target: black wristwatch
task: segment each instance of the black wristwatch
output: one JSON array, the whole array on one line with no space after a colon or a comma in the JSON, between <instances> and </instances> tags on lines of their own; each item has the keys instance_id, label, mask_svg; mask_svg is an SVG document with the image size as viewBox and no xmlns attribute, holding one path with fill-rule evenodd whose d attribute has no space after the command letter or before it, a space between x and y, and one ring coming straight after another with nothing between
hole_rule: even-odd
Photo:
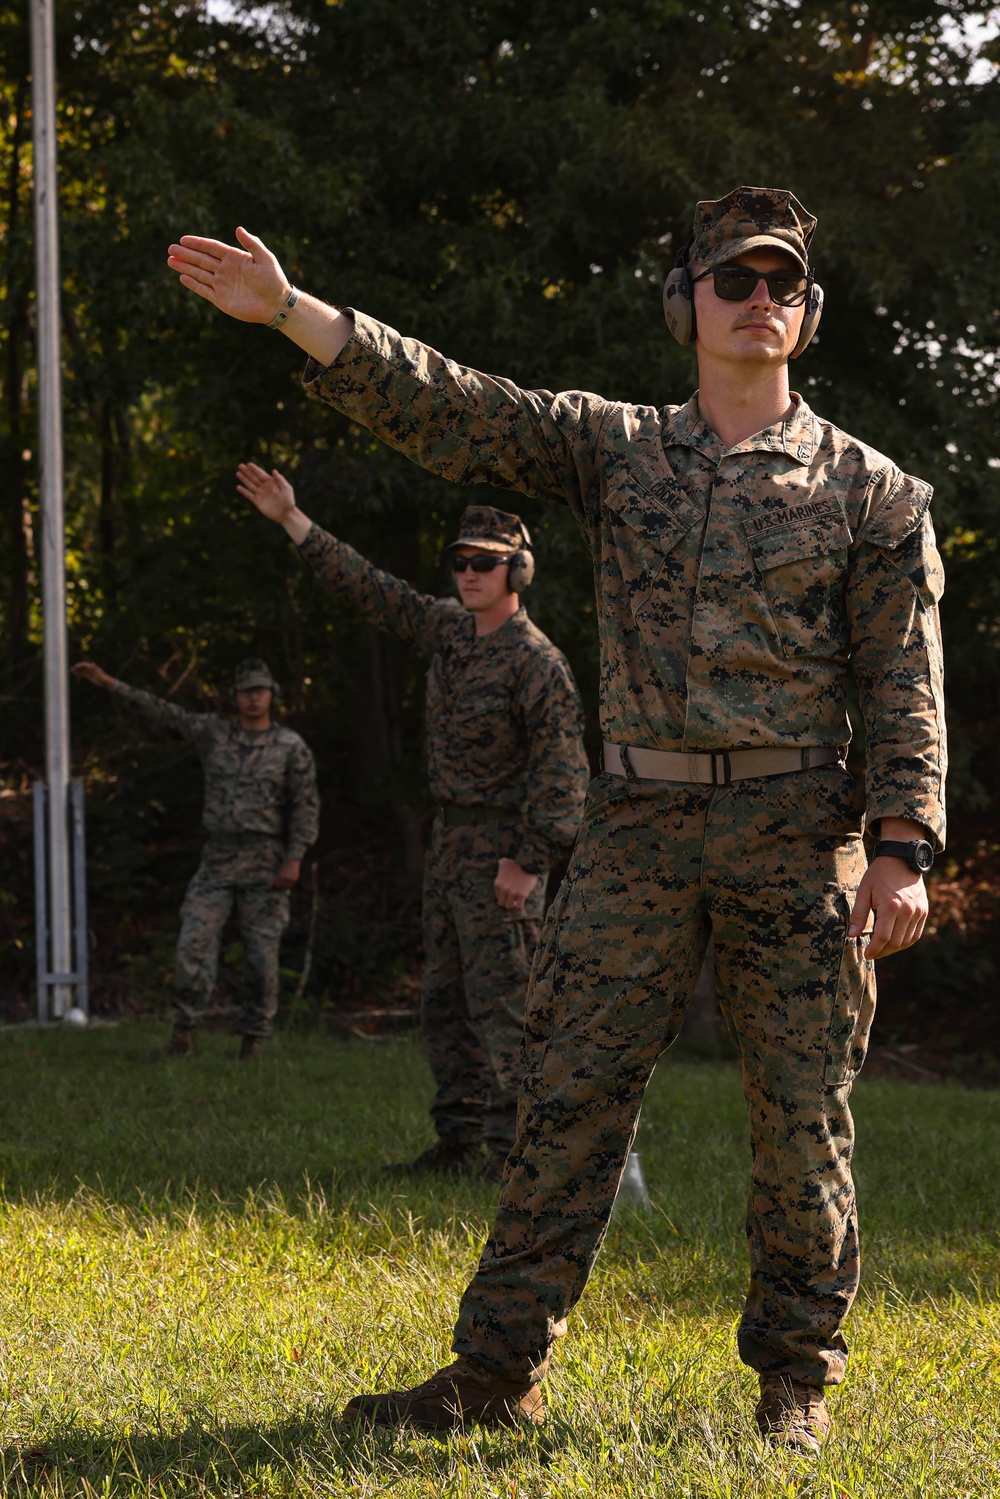
<instances>
[{"instance_id":1,"label":"black wristwatch","mask_svg":"<svg viewBox=\"0 0 1000 1499\"><path fill-rule=\"evenodd\" d=\"M934 855L932 847L926 840L898 841L883 840L876 843L872 855L873 859L883 856L891 856L903 859L915 874L927 874L934 864Z\"/></svg>"}]
</instances>

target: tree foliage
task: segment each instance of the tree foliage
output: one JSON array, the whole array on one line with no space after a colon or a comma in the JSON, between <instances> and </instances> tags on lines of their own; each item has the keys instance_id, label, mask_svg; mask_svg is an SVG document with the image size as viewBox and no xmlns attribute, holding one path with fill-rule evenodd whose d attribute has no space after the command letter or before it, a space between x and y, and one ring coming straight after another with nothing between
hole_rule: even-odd
<instances>
[{"instance_id":1,"label":"tree foliage","mask_svg":"<svg viewBox=\"0 0 1000 1499\"><path fill-rule=\"evenodd\" d=\"M828 305L821 336L794 373L815 408L936 484L936 517L949 567L946 619L958 806L986 806L1000 794L1000 599L996 349L1000 316L1000 102L992 77L997 45L964 40L993 7L926 1L612 0L605 4L452 0L288 0L261 8L78 0L57 7L71 640L75 652L191 703L219 692L234 661L251 650L269 658L320 753L329 795L400 807L410 843L421 800L419 729L422 668L317 591L286 543L236 499L232 474L241 458L285 468L314 517L379 561L436 590L441 544L470 493L429 477L301 394L296 353L279 335L231 323L181 291L164 265L167 242L186 231L229 237L238 222L264 237L300 285L335 302L359 306L465 362L543 388L582 387L659 404L691 393L693 357L668 341L660 311L660 285L698 200L748 181L789 186L820 219L814 250ZM29 61L24 4L0 7L3 381L0 475L7 751L37 761L40 707ZM531 612L571 656L596 727L596 656L589 560L564 512L524 504L541 558ZM95 741L98 704L80 695L77 750Z\"/></svg>"}]
</instances>

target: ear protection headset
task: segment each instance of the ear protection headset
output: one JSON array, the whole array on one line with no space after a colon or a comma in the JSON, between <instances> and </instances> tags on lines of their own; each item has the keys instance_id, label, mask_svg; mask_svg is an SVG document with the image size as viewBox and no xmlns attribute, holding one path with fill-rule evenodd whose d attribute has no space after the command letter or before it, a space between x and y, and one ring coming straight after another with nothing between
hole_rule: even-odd
<instances>
[{"instance_id":1,"label":"ear protection headset","mask_svg":"<svg viewBox=\"0 0 1000 1499\"><path fill-rule=\"evenodd\" d=\"M535 570L535 563L530 534L524 523L519 522L524 545L511 558L508 570L508 591L519 593L525 590L532 582Z\"/></svg>"},{"instance_id":2,"label":"ear protection headset","mask_svg":"<svg viewBox=\"0 0 1000 1499\"><path fill-rule=\"evenodd\" d=\"M665 281L663 291L663 307L665 319L670 332L681 345L688 345L696 339L696 324L692 281L688 265L688 257L692 241L690 236L678 253L674 264ZM789 357L796 358L803 352L815 335L821 319L824 297L822 288L815 282L811 282L808 289L799 337Z\"/></svg>"},{"instance_id":3,"label":"ear protection headset","mask_svg":"<svg viewBox=\"0 0 1000 1499\"><path fill-rule=\"evenodd\" d=\"M535 562L530 534L523 521L519 521L522 538L522 546L510 556L508 567L507 584L509 592L521 593L530 586L535 574Z\"/></svg>"}]
</instances>

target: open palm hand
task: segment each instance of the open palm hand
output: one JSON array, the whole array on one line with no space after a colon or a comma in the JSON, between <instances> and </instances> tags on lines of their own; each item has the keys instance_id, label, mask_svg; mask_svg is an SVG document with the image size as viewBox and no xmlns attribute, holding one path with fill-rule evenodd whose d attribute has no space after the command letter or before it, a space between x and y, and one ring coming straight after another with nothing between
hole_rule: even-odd
<instances>
[{"instance_id":1,"label":"open palm hand","mask_svg":"<svg viewBox=\"0 0 1000 1499\"><path fill-rule=\"evenodd\" d=\"M254 463L243 463L237 468L238 492L253 503L264 516L280 524L295 507L294 487L275 469L269 474Z\"/></svg>"},{"instance_id":2,"label":"open palm hand","mask_svg":"<svg viewBox=\"0 0 1000 1499\"><path fill-rule=\"evenodd\" d=\"M268 324L280 308L289 289L289 284L276 258L261 241L241 228L235 230L241 248L211 239L186 235L177 243L170 246L167 265L180 274L181 284L236 319L252 323Z\"/></svg>"}]
</instances>

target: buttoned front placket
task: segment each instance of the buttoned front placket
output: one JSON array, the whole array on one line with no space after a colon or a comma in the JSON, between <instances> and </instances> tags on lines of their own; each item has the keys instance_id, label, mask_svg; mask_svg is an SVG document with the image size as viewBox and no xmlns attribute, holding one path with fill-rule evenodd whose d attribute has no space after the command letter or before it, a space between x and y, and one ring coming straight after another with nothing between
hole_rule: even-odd
<instances>
[{"instance_id":1,"label":"buttoned front placket","mask_svg":"<svg viewBox=\"0 0 1000 1499\"><path fill-rule=\"evenodd\" d=\"M731 747L744 741L744 730L731 737L729 721L745 722L746 704L733 702L734 695L743 698L737 678L737 630L767 633L773 628L744 530L744 522L755 509L754 491L779 463L786 466L791 457L797 466L812 455L811 443L798 435L802 414L798 408L793 417L761 432L726 450L708 427L689 416L677 434L682 444L696 449L701 459L697 471L704 475L706 461L715 467L708 475L705 528L702 539L686 681L686 711L682 749L688 753ZM748 683L749 690L757 697L760 684Z\"/></svg>"}]
</instances>

